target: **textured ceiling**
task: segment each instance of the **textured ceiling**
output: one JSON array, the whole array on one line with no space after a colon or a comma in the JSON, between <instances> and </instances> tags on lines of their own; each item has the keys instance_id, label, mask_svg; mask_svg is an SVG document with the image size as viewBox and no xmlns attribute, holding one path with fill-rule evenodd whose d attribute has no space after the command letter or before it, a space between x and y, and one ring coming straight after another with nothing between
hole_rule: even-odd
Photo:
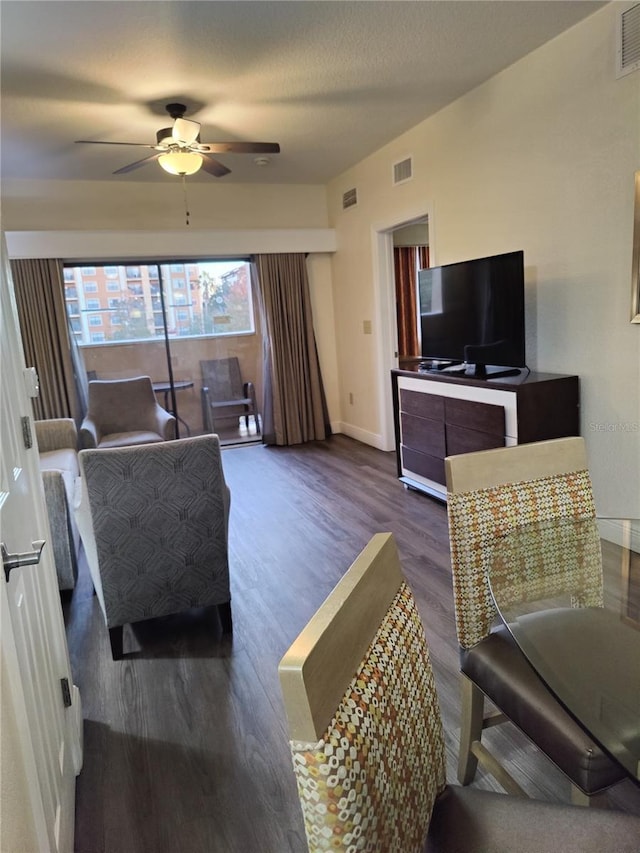
<instances>
[{"instance_id":1,"label":"textured ceiling","mask_svg":"<svg viewBox=\"0 0 640 853\"><path fill-rule=\"evenodd\" d=\"M603 3L555 0L531 2L456 1L332 2L278 2L114 1L1 0L0 7L1 42L1 145L3 178L80 179L127 181L172 181L154 162L126 175L112 176L113 171L145 156L145 149L73 144L76 139L153 143L156 130L170 124L163 105L175 99L188 105L187 115L202 123L201 141L253 140L280 142L281 150L265 168L257 166L252 155L231 154L218 156L233 171L224 182L323 183L599 8ZM216 181L201 172L189 180Z\"/></svg>"}]
</instances>

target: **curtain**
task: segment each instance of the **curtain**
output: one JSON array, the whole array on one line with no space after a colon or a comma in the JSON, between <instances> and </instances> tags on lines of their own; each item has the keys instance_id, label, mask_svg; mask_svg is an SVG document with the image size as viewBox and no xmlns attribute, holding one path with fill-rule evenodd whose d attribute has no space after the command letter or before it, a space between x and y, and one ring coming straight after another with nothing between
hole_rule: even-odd
<instances>
[{"instance_id":1,"label":"curtain","mask_svg":"<svg viewBox=\"0 0 640 853\"><path fill-rule=\"evenodd\" d=\"M328 414L314 335L305 256L301 254L266 254L255 257L257 291L263 316L265 333L263 433L265 443L284 446L325 439L330 432Z\"/></svg>"},{"instance_id":2,"label":"curtain","mask_svg":"<svg viewBox=\"0 0 640 853\"><path fill-rule=\"evenodd\" d=\"M420 346L418 338L417 295L417 270L427 268L429 264L429 250L427 246L394 247L394 261L398 339L398 358L416 357L420 356Z\"/></svg>"},{"instance_id":3,"label":"curtain","mask_svg":"<svg viewBox=\"0 0 640 853\"><path fill-rule=\"evenodd\" d=\"M39 378L40 394L33 401L35 419L72 418L78 423L82 420L82 408L76 385L66 313L62 262L54 259L11 260L13 279L26 364L35 368Z\"/></svg>"}]
</instances>

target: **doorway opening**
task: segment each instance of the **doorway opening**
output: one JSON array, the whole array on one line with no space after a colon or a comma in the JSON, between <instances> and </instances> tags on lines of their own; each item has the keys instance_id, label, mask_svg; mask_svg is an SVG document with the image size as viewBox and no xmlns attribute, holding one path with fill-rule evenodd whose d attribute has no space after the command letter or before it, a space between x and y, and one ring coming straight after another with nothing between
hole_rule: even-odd
<instances>
[{"instance_id":1,"label":"doorway opening","mask_svg":"<svg viewBox=\"0 0 640 853\"><path fill-rule=\"evenodd\" d=\"M398 234L397 240L403 243L405 239L430 249L432 241L432 218L430 212L423 208L402 219L380 224L373 229L374 249L373 253L374 283L378 325L380 335L377 356L377 369L380 433L380 449L390 451L395 449L395 436L390 371L398 367L400 363L398 318L396 294L396 278L394 258L394 235Z\"/></svg>"}]
</instances>

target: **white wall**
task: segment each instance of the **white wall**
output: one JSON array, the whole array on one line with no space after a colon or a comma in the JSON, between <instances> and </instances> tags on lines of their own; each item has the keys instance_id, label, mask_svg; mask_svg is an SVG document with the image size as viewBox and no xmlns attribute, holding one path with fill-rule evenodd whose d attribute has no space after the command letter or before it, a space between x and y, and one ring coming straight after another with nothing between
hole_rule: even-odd
<instances>
[{"instance_id":1,"label":"white wall","mask_svg":"<svg viewBox=\"0 0 640 853\"><path fill-rule=\"evenodd\" d=\"M383 398L387 390L389 353L377 358L384 316L377 317L376 282L384 277L375 246L375 232L428 212L432 264L440 264L517 249L525 251L528 361L533 370L577 374L581 377L581 430L586 439L599 513L640 517L640 326L630 324L634 170L640 169L640 72L615 80L615 21L622 4L612 3L333 180L329 188L329 222L336 230L338 250L332 260L341 405L346 432L370 432L380 447L385 433ZM414 180L394 188L390 184L391 164L409 155L413 156ZM341 193L352 187L358 188L358 206L342 212ZM376 319L372 336L363 335L363 319Z\"/></svg>"}]
</instances>

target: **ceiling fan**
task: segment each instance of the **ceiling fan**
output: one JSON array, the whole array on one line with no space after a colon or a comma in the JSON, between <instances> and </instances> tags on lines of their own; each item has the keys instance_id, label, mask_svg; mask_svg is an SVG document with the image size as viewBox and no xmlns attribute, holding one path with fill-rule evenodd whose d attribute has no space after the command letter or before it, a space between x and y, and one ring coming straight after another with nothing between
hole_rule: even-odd
<instances>
[{"instance_id":1,"label":"ceiling fan","mask_svg":"<svg viewBox=\"0 0 640 853\"><path fill-rule=\"evenodd\" d=\"M200 143L200 123L184 118L185 104L171 103L164 107L174 121L173 127L163 128L156 132L157 140L155 144L85 140L77 140L76 143L91 144L126 145L149 148L158 152L116 170L113 174L124 174L154 161L158 161L161 167L170 174L182 176L194 174L201 168L215 177L222 177L232 171L210 155L214 153L246 153L267 154L280 152L280 146L276 143L231 141L232 142Z\"/></svg>"}]
</instances>

